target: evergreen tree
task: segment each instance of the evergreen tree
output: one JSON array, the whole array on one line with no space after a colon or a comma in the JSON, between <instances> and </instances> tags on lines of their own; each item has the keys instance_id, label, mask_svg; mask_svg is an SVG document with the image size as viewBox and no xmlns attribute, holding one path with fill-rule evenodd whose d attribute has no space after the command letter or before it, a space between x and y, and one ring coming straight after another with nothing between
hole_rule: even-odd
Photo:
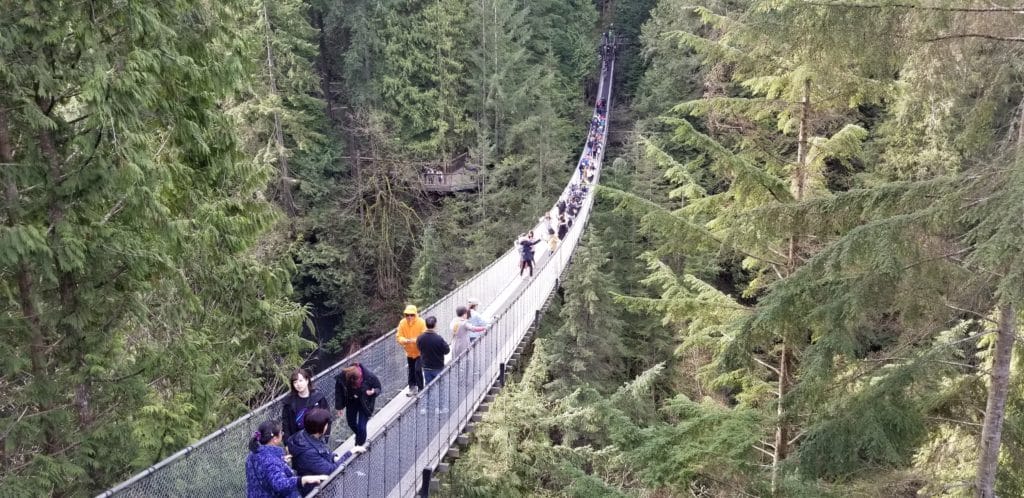
<instances>
[{"instance_id":1,"label":"evergreen tree","mask_svg":"<svg viewBox=\"0 0 1024 498\"><path fill-rule=\"evenodd\" d=\"M288 215L294 218L300 210L293 192L298 185L312 193L324 188L316 183L323 178L322 170L337 154L326 141L324 111L326 104L321 97L319 81L313 66L317 53L314 30L308 22L308 9L303 1L273 2L257 0L242 15L241 23L250 27L241 37L247 41L249 68L253 73L242 99L230 112L239 119L238 127L248 156L277 170L278 174L270 193ZM258 22L248 24L251 18Z\"/></svg>"},{"instance_id":2,"label":"evergreen tree","mask_svg":"<svg viewBox=\"0 0 1024 498\"><path fill-rule=\"evenodd\" d=\"M290 300L286 265L259 260L252 246L275 219L274 210L260 195L273 172L240 159L231 122L219 111L245 75L234 37L240 3L179 2L101 6L89 4L49 6L25 2L2 12L0 119L0 161L4 162L3 267L8 337L3 346L0 423L4 427L0 495L89 494L164 456L274 392L273 373L282 357L294 362L301 342L294 333L303 314Z\"/></svg>"},{"instance_id":3,"label":"evergreen tree","mask_svg":"<svg viewBox=\"0 0 1024 498\"><path fill-rule=\"evenodd\" d=\"M420 244L420 248L412 265L413 278L408 295L411 302L422 303L433 303L445 294L442 271L443 265L442 257L445 250L433 224L427 226L424 230Z\"/></svg>"},{"instance_id":4,"label":"evergreen tree","mask_svg":"<svg viewBox=\"0 0 1024 498\"><path fill-rule=\"evenodd\" d=\"M565 391L584 382L599 385L617 385L626 380L623 359L625 352L621 337L630 334L626 324L618 318L612 298L615 287L606 271L609 256L605 253L600 239L591 232L584 245L578 247L573 257L573 266L564 284L566 300L559 313L564 324L548 339L552 345L550 374L553 380L551 387L561 391Z\"/></svg>"},{"instance_id":5,"label":"evergreen tree","mask_svg":"<svg viewBox=\"0 0 1024 498\"><path fill-rule=\"evenodd\" d=\"M978 258L993 254L989 236L1006 241L1007 232L995 236L1008 205L997 215L983 207L975 215L971 198L998 199L1015 181L1002 176L999 185L974 180L998 176L987 170L978 177L976 164L958 164L976 172L954 178L932 177L917 183L867 184L873 188L830 195L821 188L840 183L827 176L836 163L857 160L864 132L847 125L826 141L804 133L808 115L838 112L815 104L841 95L840 101L876 106L890 90L891 68L910 63L904 74L916 75L921 63L916 58L936 49L889 42L908 19L924 31L942 28L938 19L977 16L957 9L872 8L876 18L870 25L854 21L863 11L858 7L776 2L768 6L753 2L740 25L737 17L699 11L718 31L712 43L685 33L678 36L699 53L728 61L727 70L751 92L792 107L779 113L778 129L796 131L796 160L791 168L771 167L780 150L763 156L765 139L759 136L758 119L773 115L744 98L717 98L676 108L705 117L702 133L688 122L672 120L685 147L657 150L656 161L694 150L726 165L733 172L720 184L699 181L697 164L671 160L669 172L680 184L688 206L676 212L650 216L651 226L666 234L681 231L745 255L748 269L758 271L743 299L756 299L756 306L734 303L743 313L726 322L718 372L740 372L763 368L781 384L789 369L798 381L778 405L794 413L807 413L802 406L824 415L801 419L779 412L778 426L803 426L791 442L776 434L772 460L778 465L781 446L804 439L799 449L800 474L835 479L869 466L905 466L926 432L925 415L936 408L929 392L955 397L963 394L936 381L963 375L948 369L960 351L952 345L980 338L975 328L959 326L965 309L983 317L1012 305L1001 299L977 301L978 296L990 295L996 282L981 278L966 278ZM764 47L784 70L767 77L753 77L755 58ZM1015 160L997 144L976 139L970 147L1001 165ZM782 359L768 365L758 352L780 346L799 357L799 364ZM771 176L786 171L789 197L770 176L750 168L763 163ZM1000 408L986 410L986 434L996 435ZM1003 310L994 329L1006 338L1013 315ZM996 406L1006 381L997 377L989 391ZM818 73L830 76L822 89L806 83ZM693 309L680 317L691 335L700 328L691 325ZM1006 253L979 266L987 268L1007 264ZM732 389L756 396L758 387L739 383ZM766 27L772 31L772 41L752 43ZM771 274L757 269L774 258L779 268ZM771 233L782 235L789 247L772 246ZM675 251L698 248L679 237ZM686 285L672 282L670 288L685 296ZM979 476L979 495L988 497L987 486ZM775 476L775 488L795 490ZM848 20L840 29L825 28L840 19ZM977 48L971 40L955 50ZM962 335L951 342L947 329ZM997 346L1006 366L1010 356ZM810 33L829 35L796 40ZM823 42L838 32L841 40ZM1009 108L989 107L999 114ZM928 87L916 86L909 96ZM1003 102L1017 100L1003 93ZM998 15L998 8L982 16Z\"/></svg>"}]
</instances>

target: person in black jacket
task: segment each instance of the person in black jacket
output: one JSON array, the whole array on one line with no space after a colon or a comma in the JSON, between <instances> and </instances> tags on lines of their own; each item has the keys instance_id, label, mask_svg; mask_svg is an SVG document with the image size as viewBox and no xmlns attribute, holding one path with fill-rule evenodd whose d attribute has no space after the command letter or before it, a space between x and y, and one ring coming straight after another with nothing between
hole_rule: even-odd
<instances>
[{"instance_id":1,"label":"person in black jacket","mask_svg":"<svg viewBox=\"0 0 1024 498\"><path fill-rule=\"evenodd\" d=\"M329 404L324 394L314 388L312 378L308 369L300 368L294 371L290 378L290 392L282 404L282 423L285 442L292 435L302 430L304 426L304 418L309 409L316 408L329 409Z\"/></svg>"},{"instance_id":2,"label":"person in black jacket","mask_svg":"<svg viewBox=\"0 0 1024 498\"><path fill-rule=\"evenodd\" d=\"M564 240L567 234L569 226L565 216L560 214L558 224L557 235L560 241Z\"/></svg>"},{"instance_id":3,"label":"person in black jacket","mask_svg":"<svg viewBox=\"0 0 1024 498\"><path fill-rule=\"evenodd\" d=\"M367 437L367 429L368 421L374 410L375 401L382 388L379 379L372 373L360 364L357 363L345 368L335 379L335 407L340 418L343 409L346 413L346 420L356 437L354 451L365 451L364 447Z\"/></svg>"},{"instance_id":4,"label":"person in black jacket","mask_svg":"<svg viewBox=\"0 0 1024 498\"><path fill-rule=\"evenodd\" d=\"M445 356L451 352L449 344L435 330L437 319L433 316L426 317L427 330L417 338L417 345L420 350L422 367L425 386L429 387L432 381L440 375L445 365ZM446 389L435 387L431 391L431 405L439 412L442 408L446 413L448 405ZM468 348L469 340L467 335L465 341ZM423 407L421 413L426 412ZM468 334L466 329L463 334ZM462 307L458 309L466 309Z\"/></svg>"},{"instance_id":5,"label":"person in black jacket","mask_svg":"<svg viewBox=\"0 0 1024 498\"><path fill-rule=\"evenodd\" d=\"M450 354L450 346L440 335L436 333L435 328L437 319L433 316L426 317L427 330L417 338L417 345L421 353L422 365L425 385L431 383L441 372L444 368L445 364L445 355Z\"/></svg>"},{"instance_id":6,"label":"person in black jacket","mask_svg":"<svg viewBox=\"0 0 1024 498\"><path fill-rule=\"evenodd\" d=\"M541 239L534 240L532 230L527 235L526 239L520 241L522 248L522 253L520 271L520 275L521 277L524 269L529 268L529 277L533 277L534 263L534 251L533 246L539 243Z\"/></svg>"},{"instance_id":7,"label":"person in black jacket","mask_svg":"<svg viewBox=\"0 0 1024 498\"><path fill-rule=\"evenodd\" d=\"M308 410L304 419L304 429L293 435L287 441L287 446L292 459L292 466L298 476L330 475L339 465L339 457L330 450L325 441L330 427L331 415L329 411L321 408L313 408ZM306 484L301 487L302 494L306 495L313 490L316 484Z\"/></svg>"}]
</instances>

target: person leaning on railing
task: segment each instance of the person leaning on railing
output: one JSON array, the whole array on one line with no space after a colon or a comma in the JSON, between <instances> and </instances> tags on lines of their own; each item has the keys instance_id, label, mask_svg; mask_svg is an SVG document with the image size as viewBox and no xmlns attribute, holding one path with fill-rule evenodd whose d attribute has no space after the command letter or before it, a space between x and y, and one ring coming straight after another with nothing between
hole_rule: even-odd
<instances>
[{"instance_id":1,"label":"person leaning on railing","mask_svg":"<svg viewBox=\"0 0 1024 498\"><path fill-rule=\"evenodd\" d=\"M482 312L477 309L480 303L478 299L474 298L469 298L467 306L469 313L469 323L478 329L470 331L469 337L471 341L477 340L492 324L484 318ZM547 215L548 220L550 224L550 215ZM479 328L483 328L483 331L479 331Z\"/></svg>"},{"instance_id":2,"label":"person leaning on railing","mask_svg":"<svg viewBox=\"0 0 1024 498\"><path fill-rule=\"evenodd\" d=\"M471 345L471 333L482 334L486 332L486 327L473 325L470 321L468 308L464 306L458 306L455 311L456 316L453 319L450 325L452 333L452 359L456 358Z\"/></svg>"},{"instance_id":3,"label":"person leaning on railing","mask_svg":"<svg viewBox=\"0 0 1024 498\"><path fill-rule=\"evenodd\" d=\"M249 441L250 453L246 459L247 498L300 498L300 485L315 485L327 479L328 475L310 475L298 477L287 463L282 445L282 426L280 421L270 420L262 423Z\"/></svg>"},{"instance_id":4,"label":"person leaning on railing","mask_svg":"<svg viewBox=\"0 0 1024 498\"><path fill-rule=\"evenodd\" d=\"M292 458L292 465L295 471L300 477L312 475L330 475L339 465L339 456L334 454L328 447L326 443L331 423L331 413L327 410L320 408L312 408L304 418L304 426L303 430L291 436L286 442L288 450ZM306 484L301 486L303 495L307 494L313 490L315 484Z\"/></svg>"}]
</instances>

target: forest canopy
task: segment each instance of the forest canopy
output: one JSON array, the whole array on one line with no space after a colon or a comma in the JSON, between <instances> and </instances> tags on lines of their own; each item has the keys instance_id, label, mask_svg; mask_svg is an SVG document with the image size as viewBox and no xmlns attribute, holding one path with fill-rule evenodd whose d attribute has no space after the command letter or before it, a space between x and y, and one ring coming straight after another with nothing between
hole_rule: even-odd
<instances>
[{"instance_id":1,"label":"forest canopy","mask_svg":"<svg viewBox=\"0 0 1024 498\"><path fill-rule=\"evenodd\" d=\"M1017 316L1024 302L1024 4L1013 0L385 0L184 0L172 2L20 2L0 10L0 285L4 339L0 344L0 496L94 494L161 460L284 391L289 372L300 365L323 366L389 330L405 302L427 305L506 251L516 235L556 199L578 153L593 100L600 34L609 28L621 38L611 139L594 212L558 295L543 318L526 366L499 396L440 492L452 496L1024 496L1024 368ZM478 169L483 182L471 192L441 196L423 190L424 171Z\"/></svg>"}]
</instances>

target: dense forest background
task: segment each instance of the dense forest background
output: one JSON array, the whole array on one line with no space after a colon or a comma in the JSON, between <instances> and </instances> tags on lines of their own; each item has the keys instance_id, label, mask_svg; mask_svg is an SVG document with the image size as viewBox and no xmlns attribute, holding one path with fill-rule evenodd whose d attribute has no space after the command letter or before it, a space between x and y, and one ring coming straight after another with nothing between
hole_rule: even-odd
<instances>
[{"instance_id":1,"label":"dense forest background","mask_svg":"<svg viewBox=\"0 0 1024 498\"><path fill-rule=\"evenodd\" d=\"M616 103L622 144L608 169L584 247L578 249L559 310L544 317L530 364L476 429L477 442L455 466L445 491L448 496L833 496L837 497L1024 496L1024 388L1017 316L1024 288L1020 247L1024 241L1024 30L1018 2L890 2L658 0L615 3L616 28L635 37Z\"/></svg>"},{"instance_id":2,"label":"dense forest background","mask_svg":"<svg viewBox=\"0 0 1024 498\"><path fill-rule=\"evenodd\" d=\"M585 92L596 83L599 7L589 0L459 0L413 1L229 0L160 2L21 2L0 12L0 158L3 186L0 237L4 339L0 344L0 496L89 495L129 477L282 392L293 367L332 361L394 326L406 299L425 306L508 249L517 233L560 193L590 116ZM441 169L458 161L483 167L487 180L479 192L447 197L428 196L419 183L425 167Z\"/></svg>"},{"instance_id":3,"label":"dense forest background","mask_svg":"<svg viewBox=\"0 0 1024 498\"><path fill-rule=\"evenodd\" d=\"M442 491L453 496L1023 496L1024 487L1024 386L1016 316L1024 294L1024 36L1019 5L1010 1L848 2L788 0L229 0L179 2L23 2L0 11L0 289L4 338L0 345L0 495L85 496L122 480L282 392L288 371L301 364L331 361L392 327L402 302L429 303L507 249L518 231L555 200L583 138L600 32L611 25L629 43L620 50L611 153L595 213L559 298L542 323L529 365L497 401ZM420 171L461 161L481 166L487 180L478 192L436 198L420 189Z\"/></svg>"}]
</instances>

